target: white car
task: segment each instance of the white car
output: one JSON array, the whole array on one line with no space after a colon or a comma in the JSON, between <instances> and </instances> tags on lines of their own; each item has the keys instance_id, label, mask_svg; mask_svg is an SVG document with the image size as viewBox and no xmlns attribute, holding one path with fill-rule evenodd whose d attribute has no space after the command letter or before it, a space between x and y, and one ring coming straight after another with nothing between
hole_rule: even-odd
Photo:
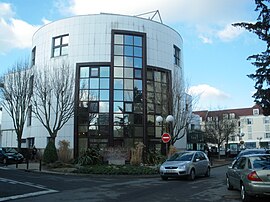
<instances>
[{"instance_id":1,"label":"white car","mask_svg":"<svg viewBox=\"0 0 270 202\"><path fill-rule=\"evenodd\" d=\"M187 176L190 180L194 180L196 176L203 176L201 175L208 177L210 176L210 168L211 170L210 162L207 156L204 152L200 151L187 151L183 152L179 152L173 155L163 163L160 167L160 175L162 179L162 180L166 180L170 177L171 178Z\"/></svg>"}]
</instances>

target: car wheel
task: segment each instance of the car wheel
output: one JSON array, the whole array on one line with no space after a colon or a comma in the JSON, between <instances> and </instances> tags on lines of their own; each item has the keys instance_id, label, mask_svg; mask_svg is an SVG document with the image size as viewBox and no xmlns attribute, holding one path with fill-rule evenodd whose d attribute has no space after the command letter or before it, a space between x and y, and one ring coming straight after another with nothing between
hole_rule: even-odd
<instances>
[{"instance_id":1,"label":"car wheel","mask_svg":"<svg viewBox=\"0 0 270 202\"><path fill-rule=\"evenodd\" d=\"M233 188L233 186L232 186L228 177L227 175L226 178L226 185L228 190L232 190Z\"/></svg>"},{"instance_id":2,"label":"car wheel","mask_svg":"<svg viewBox=\"0 0 270 202\"><path fill-rule=\"evenodd\" d=\"M161 179L164 180L168 180L168 177L164 176L161 176Z\"/></svg>"},{"instance_id":3,"label":"car wheel","mask_svg":"<svg viewBox=\"0 0 270 202\"><path fill-rule=\"evenodd\" d=\"M251 196L249 196L246 192L245 187L242 183L241 185L241 189L240 192L242 201L245 202L250 202L251 200Z\"/></svg>"},{"instance_id":4,"label":"car wheel","mask_svg":"<svg viewBox=\"0 0 270 202\"><path fill-rule=\"evenodd\" d=\"M210 167L208 167L206 173L205 172L205 177L210 177Z\"/></svg>"},{"instance_id":5,"label":"car wheel","mask_svg":"<svg viewBox=\"0 0 270 202\"><path fill-rule=\"evenodd\" d=\"M188 177L189 180L193 181L195 178L195 170L193 169L192 168Z\"/></svg>"}]
</instances>

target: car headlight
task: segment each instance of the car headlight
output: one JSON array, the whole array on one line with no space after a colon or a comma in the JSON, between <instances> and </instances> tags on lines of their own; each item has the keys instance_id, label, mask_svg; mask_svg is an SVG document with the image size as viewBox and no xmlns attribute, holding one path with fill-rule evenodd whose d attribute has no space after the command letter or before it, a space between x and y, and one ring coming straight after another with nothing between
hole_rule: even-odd
<instances>
[{"instance_id":1,"label":"car headlight","mask_svg":"<svg viewBox=\"0 0 270 202\"><path fill-rule=\"evenodd\" d=\"M10 159L14 158L11 156L6 157L9 159Z\"/></svg>"},{"instance_id":2,"label":"car headlight","mask_svg":"<svg viewBox=\"0 0 270 202\"><path fill-rule=\"evenodd\" d=\"M164 166L160 166L160 170L164 170L166 168Z\"/></svg>"},{"instance_id":3,"label":"car headlight","mask_svg":"<svg viewBox=\"0 0 270 202\"><path fill-rule=\"evenodd\" d=\"M177 167L179 168L177 169L185 169L186 167L186 165L182 165Z\"/></svg>"}]
</instances>

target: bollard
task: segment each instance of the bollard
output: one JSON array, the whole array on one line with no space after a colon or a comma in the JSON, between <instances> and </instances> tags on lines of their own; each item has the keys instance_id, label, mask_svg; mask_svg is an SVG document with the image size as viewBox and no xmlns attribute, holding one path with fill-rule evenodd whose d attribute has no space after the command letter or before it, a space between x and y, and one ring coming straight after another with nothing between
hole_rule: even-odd
<instances>
[{"instance_id":1,"label":"bollard","mask_svg":"<svg viewBox=\"0 0 270 202\"><path fill-rule=\"evenodd\" d=\"M39 170L40 172L41 170L41 164L42 162L40 158Z\"/></svg>"},{"instance_id":2,"label":"bollard","mask_svg":"<svg viewBox=\"0 0 270 202\"><path fill-rule=\"evenodd\" d=\"M28 158L26 164L27 162L27 171L29 168L29 161Z\"/></svg>"},{"instance_id":3,"label":"bollard","mask_svg":"<svg viewBox=\"0 0 270 202\"><path fill-rule=\"evenodd\" d=\"M16 169L18 169L18 162L16 162Z\"/></svg>"}]
</instances>

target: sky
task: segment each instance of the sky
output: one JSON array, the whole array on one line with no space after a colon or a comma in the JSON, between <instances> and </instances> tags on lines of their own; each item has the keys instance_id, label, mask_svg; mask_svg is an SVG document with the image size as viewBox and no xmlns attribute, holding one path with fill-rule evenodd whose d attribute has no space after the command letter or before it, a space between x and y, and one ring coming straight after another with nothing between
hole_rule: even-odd
<instances>
[{"instance_id":1,"label":"sky","mask_svg":"<svg viewBox=\"0 0 270 202\"><path fill-rule=\"evenodd\" d=\"M31 51L32 36L37 29L49 22L72 16L79 15L105 13L110 13L128 15L137 15L153 11L159 10L163 24L165 24L176 30L183 37L183 49L184 75L189 94L193 95L194 99L194 110L214 110L244 108L253 106L254 102L252 96L255 92L254 85L254 81L246 76L255 72L255 68L247 58L248 56L262 52L266 49L265 44L254 34L240 28L234 27L230 24L238 22L256 22L259 13L255 11L255 0L135 0L27 0L0 0L0 75L6 73L16 62L29 59ZM157 15L152 20L160 21ZM153 17L150 15L144 17Z\"/></svg>"}]
</instances>

